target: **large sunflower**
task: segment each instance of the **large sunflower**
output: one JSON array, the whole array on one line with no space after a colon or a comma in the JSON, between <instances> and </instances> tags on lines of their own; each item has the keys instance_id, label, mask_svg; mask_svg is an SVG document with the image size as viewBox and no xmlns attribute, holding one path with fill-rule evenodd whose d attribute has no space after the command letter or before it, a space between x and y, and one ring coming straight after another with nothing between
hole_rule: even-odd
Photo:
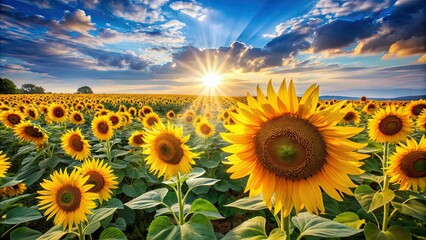
<instances>
[{"instance_id":1,"label":"large sunflower","mask_svg":"<svg viewBox=\"0 0 426 240\"><path fill-rule=\"evenodd\" d=\"M100 116L102 117L97 117L93 119L91 126L93 132L96 138L97 138L100 140L108 140L112 138L113 134L113 130L111 120L110 122L107 116Z\"/></svg>"},{"instance_id":2,"label":"large sunflower","mask_svg":"<svg viewBox=\"0 0 426 240\"><path fill-rule=\"evenodd\" d=\"M85 138L78 127L75 131L73 130L69 130L61 137L62 147L66 153L72 157L73 159L81 161L89 157L90 155L90 151L91 147L87 140L83 139Z\"/></svg>"},{"instance_id":3,"label":"large sunflower","mask_svg":"<svg viewBox=\"0 0 426 240\"><path fill-rule=\"evenodd\" d=\"M334 199L342 201L342 193L352 194L350 187L356 187L347 174L360 174L364 172L359 168L363 163L359 161L368 156L353 151L362 148L367 144L353 142L347 139L361 132L363 128L335 126L345 115L351 106L341 109L345 101L335 104L320 112L316 112L319 93L319 87L312 85L299 101L292 80L288 88L284 80L277 94L269 81L266 97L261 90L257 87L257 100L248 93L247 98L248 105L238 103L238 113L229 113L235 121L236 125L224 125L231 133L222 133L221 137L233 145L223 148L223 151L234 154L227 159L232 166L228 169L232 179L249 176L245 191L250 191L250 196L255 196L263 192L263 198L268 207L272 208L272 196L275 200L274 213L282 212L283 216L288 216L294 207L297 212L304 208L309 212L317 213L325 211L321 189Z\"/></svg>"},{"instance_id":4,"label":"large sunflower","mask_svg":"<svg viewBox=\"0 0 426 240\"><path fill-rule=\"evenodd\" d=\"M9 110L7 111L6 111L1 114L0 115L0 120L5 126L9 128L13 128L20 123L21 123L22 120L24 120L24 115L20 112L13 110Z\"/></svg>"},{"instance_id":5,"label":"large sunflower","mask_svg":"<svg viewBox=\"0 0 426 240\"><path fill-rule=\"evenodd\" d=\"M50 105L48 109L48 118L54 122L65 122L67 119L67 109L61 105L59 104L54 103Z\"/></svg>"},{"instance_id":6,"label":"large sunflower","mask_svg":"<svg viewBox=\"0 0 426 240\"><path fill-rule=\"evenodd\" d=\"M416 126L422 131L426 131L426 110L425 108L417 118L416 122Z\"/></svg>"},{"instance_id":7,"label":"large sunflower","mask_svg":"<svg viewBox=\"0 0 426 240\"><path fill-rule=\"evenodd\" d=\"M372 118L368 122L368 132L370 139L379 143L390 142L388 143L404 140L408 134L412 132L412 121L409 116L409 115L404 112L403 108L396 109L395 105L391 105L383 109L378 110Z\"/></svg>"},{"instance_id":8,"label":"large sunflower","mask_svg":"<svg viewBox=\"0 0 426 240\"><path fill-rule=\"evenodd\" d=\"M90 176L81 176L75 168L70 175L65 171L56 171L50 175L51 180L44 180L44 182L40 184L43 189L37 192L40 196L38 196L39 202L38 206L40 210L47 209L44 213L48 220L55 215L54 222L57 225L63 225L64 229L67 228L70 232L73 226L78 224L83 221L87 221L86 214L93 214L90 210L96 207L94 200L98 198L98 194L89 192L93 185L91 184L86 184Z\"/></svg>"},{"instance_id":9,"label":"large sunflower","mask_svg":"<svg viewBox=\"0 0 426 240\"><path fill-rule=\"evenodd\" d=\"M118 182L116 181L117 177L113 173L113 171L109 165L100 160L94 159L92 160L88 160L84 162L81 167L77 167L83 176L89 176L89 179L87 180L87 184L91 184L94 186L88 191L91 192L99 194L98 198L100 202L109 200L111 198L112 190L117 188Z\"/></svg>"},{"instance_id":10,"label":"large sunflower","mask_svg":"<svg viewBox=\"0 0 426 240\"><path fill-rule=\"evenodd\" d=\"M23 121L14 128L14 132L17 137L23 141L28 142L33 142L37 144L37 145L41 145L47 141L48 137L44 131L40 128L34 125L27 121Z\"/></svg>"},{"instance_id":11,"label":"large sunflower","mask_svg":"<svg viewBox=\"0 0 426 240\"><path fill-rule=\"evenodd\" d=\"M155 173L160 177L164 175L164 180L169 180L178 173L186 174L190 172L192 168L191 164L195 164L193 158L197 157L197 154L193 153L189 147L185 144L189 139L189 135L182 137L183 133L183 127L175 127L169 121L165 127L161 122L154 125L152 129L147 129L143 139L146 144L142 147L146 149L142 152L148 155L144 160L150 165L150 171Z\"/></svg>"},{"instance_id":12,"label":"large sunflower","mask_svg":"<svg viewBox=\"0 0 426 240\"><path fill-rule=\"evenodd\" d=\"M406 139L406 145L400 143L396 148L396 153L389 158L389 166L386 174L391 177L389 181L393 183L400 183L400 190L407 190L411 188L411 186L414 191L418 191L419 187L421 192L425 192L426 188L426 139L424 135L423 135L418 144L414 139Z\"/></svg>"},{"instance_id":13,"label":"large sunflower","mask_svg":"<svg viewBox=\"0 0 426 240\"><path fill-rule=\"evenodd\" d=\"M127 141L129 141L129 145L137 147L142 147L145 142L143 141L144 131L137 131L133 133L132 134Z\"/></svg>"},{"instance_id":14,"label":"large sunflower","mask_svg":"<svg viewBox=\"0 0 426 240\"><path fill-rule=\"evenodd\" d=\"M2 151L0 151L0 177L5 177L8 169L10 168L11 164L11 163L7 161L8 159L6 155L7 154L2 154Z\"/></svg>"},{"instance_id":15,"label":"large sunflower","mask_svg":"<svg viewBox=\"0 0 426 240\"><path fill-rule=\"evenodd\" d=\"M419 115L422 111L424 109L426 109L426 101L422 99L419 100L410 102L410 104L406 107L409 112L410 112L411 116L415 117Z\"/></svg>"}]
</instances>

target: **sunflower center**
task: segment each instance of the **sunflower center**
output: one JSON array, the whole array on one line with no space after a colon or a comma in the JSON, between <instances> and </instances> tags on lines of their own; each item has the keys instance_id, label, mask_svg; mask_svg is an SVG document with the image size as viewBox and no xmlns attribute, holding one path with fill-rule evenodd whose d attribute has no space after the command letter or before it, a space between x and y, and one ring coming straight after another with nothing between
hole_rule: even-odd
<instances>
[{"instance_id":1,"label":"sunflower center","mask_svg":"<svg viewBox=\"0 0 426 240\"><path fill-rule=\"evenodd\" d=\"M419 178L426 177L426 152L424 151L413 151L415 152L411 152L402 158L401 161L400 166L401 170L406 176L414 178Z\"/></svg>"},{"instance_id":2,"label":"sunflower center","mask_svg":"<svg viewBox=\"0 0 426 240\"><path fill-rule=\"evenodd\" d=\"M60 107L56 107L55 109L54 107L53 113L55 117L60 118L64 116L64 112L62 108Z\"/></svg>"},{"instance_id":3,"label":"sunflower center","mask_svg":"<svg viewBox=\"0 0 426 240\"><path fill-rule=\"evenodd\" d=\"M369 110L367 111L371 111L375 110L376 106L373 104L369 104L367 109Z\"/></svg>"},{"instance_id":4,"label":"sunflower center","mask_svg":"<svg viewBox=\"0 0 426 240\"><path fill-rule=\"evenodd\" d=\"M100 191L101 191L105 184L105 183L104 179L102 175L95 171L89 171L91 172L87 172L85 176L89 175L89 178L87 182L87 184L91 184L95 186L88 191L96 193Z\"/></svg>"},{"instance_id":5,"label":"sunflower center","mask_svg":"<svg viewBox=\"0 0 426 240\"><path fill-rule=\"evenodd\" d=\"M81 152L83 149L83 141L82 143L81 138L80 136L76 134L71 136L69 141L71 148L75 151Z\"/></svg>"},{"instance_id":6,"label":"sunflower center","mask_svg":"<svg viewBox=\"0 0 426 240\"><path fill-rule=\"evenodd\" d=\"M419 105L415 105L412 109L412 113L416 116L418 116L421 112L422 110L426 108L426 104L417 104Z\"/></svg>"},{"instance_id":7,"label":"sunflower center","mask_svg":"<svg viewBox=\"0 0 426 240\"><path fill-rule=\"evenodd\" d=\"M76 121L81 121L82 119L80 115L75 115L74 118Z\"/></svg>"},{"instance_id":8,"label":"sunflower center","mask_svg":"<svg viewBox=\"0 0 426 240\"><path fill-rule=\"evenodd\" d=\"M113 116L110 118L110 122L111 121L113 125L115 125L119 123L119 118L115 116Z\"/></svg>"},{"instance_id":9,"label":"sunflower center","mask_svg":"<svg viewBox=\"0 0 426 240\"><path fill-rule=\"evenodd\" d=\"M9 122L16 125L16 124L20 123L21 119L19 116L20 115L14 114L10 114L7 119L8 119Z\"/></svg>"},{"instance_id":10,"label":"sunflower center","mask_svg":"<svg viewBox=\"0 0 426 240\"><path fill-rule=\"evenodd\" d=\"M206 135L210 134L211 130L211 129L208 125L204 124L202 126L201 124L200 131L205 135Z\"/></svg>"},{"instance_id":11,"label":"sunflower center","mask_svg":"<svg viewBox=\"0 0 426 240\"><path fill-rule=\"evenodd\" d=\"M66 185L61 187L58 191L56 195L56 202L61 210L68 212L70 212L74 211L79 208L81 200L81 193L79 189L79 188L70 185Z\"/></svg>"},{"instance_id":12,"label":"sunflower center","mask_svg":"<svg viewBox=\"0 0 426 240\"><path fill-rule=\"evenodd\" d=\"M295 117L285 115L267 122L262 125L256 137L256 152L262 164L265 168L279 176L294 180L306 178L315 174L321 170L326 161L326 145L322 136L315 127L305 120Z\"/></svg>"},{"instance_id":13,"label":"sunflower center","mask_svg":"<svg viewBox=\"0 0 426 240\"><path fill-rule=\"evenodd\" d=\"M33 126L29 126L25 127L25 133L30 136L36 138L42 138L43 136L42 132L37 128Z\"/></svg>"},{"instance_id":14,"label":"sunflower center","mask_svg":"<svg viewBox=\"0 0 426 240\"><path fill-rule=\"evenodd\" d=\"M30 116L34 118L35 116L35 112L32 110L30 110L29 113Z\"/></svg>"},{"instance_id":15,"label":"sunflower center","mask_svg":"<svg viewBox=\"0 0 426 240\"><path fill-rule=\"evenodd\" d=\"M185 117L185 121L188 122L192 122L193 118L192 115L188 115Z\"/></svg>"},{"instance_id":16,"label":"sunflower center","mask_svg":"<svg viewBox=\"0 0 426 240\"><path fill-rule=\"evenodd\" d=\"M109 129L109 127L107 123L105 122L101 122L97 125L98 131L102 134L107 134Z\"/></svg>"},{"instance_id":17,"label":"sunflower center","mask_svg":"<svg viewBox=\"0 0 426 240\"><path fill-rule=\"evenodd\" d=\"M353 112L349 112L345 115L344 120L349 122L353 120L355 118L355 114Z\"/></svg>"},{"instance_id":18,"label":"sunflower center","mask_svg":"<svg viewBox=\"0 0 426 240\"><path fill-rule=\"evenodd\" d=\"M153 126L154 124L158 122L156 118L154 117L149 117L147 120L147 122L149 126Z\"/></svg>"},{"instance_id":19,"label":"sunflower center","mask_svg":"<svg viewBox=\"0 0 426 240\"><path fill-rule=\"evenodd\" d=\"M388 116L387 116L383 119L382 120L379 125L379 129L383 134L388 135L393 135L399 132L402 128L402 123L401 119L396 116L392 115Z\"/></svg>"},{"instance_id":20,"label":"sunflower center","mask_svg":"<svg viewBox=\"0 0 426 240\"><path fill-rule=\"evenodd\" d=\"M161 160L171 164L178 164L181 160L183 156L183 150L180 145L181 145L180 141L175 137L171 135L162 135L161 139L158 142L156 146L157 152L158 155Z\"/></svg>"},{"instance_id":21,"label":"sunflower center","mask_svg":"<svg viewBox=\"0 0 426 240\"><path fill-rule=\"evenodd\" d=\"M142 140L142 135L136 135L135 137L134 135L133 141L137 144L139 145L144 143L143 138Z\"/></svg>"}]
</instances>

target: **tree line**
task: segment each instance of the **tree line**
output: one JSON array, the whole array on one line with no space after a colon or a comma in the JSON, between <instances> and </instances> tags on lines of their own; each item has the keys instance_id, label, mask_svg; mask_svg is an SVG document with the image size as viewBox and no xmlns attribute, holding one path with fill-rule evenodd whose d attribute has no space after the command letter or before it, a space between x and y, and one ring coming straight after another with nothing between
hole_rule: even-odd
<instances>
[{"instance_id":1,"label":"tree line","mask_svg":"<svg viewBox=\"0 0 426 240\"><path fill-rule=\"evenodd\" d=\"M17 88L13 81L7 78L0 78L0 94L42 94L46 93L44 88L30 83L22 84L21 88ZM88 86L85 86L78 88L76 93L81 94L93 94L93 93L92 89Z\"/></svg>"}]
</instances>

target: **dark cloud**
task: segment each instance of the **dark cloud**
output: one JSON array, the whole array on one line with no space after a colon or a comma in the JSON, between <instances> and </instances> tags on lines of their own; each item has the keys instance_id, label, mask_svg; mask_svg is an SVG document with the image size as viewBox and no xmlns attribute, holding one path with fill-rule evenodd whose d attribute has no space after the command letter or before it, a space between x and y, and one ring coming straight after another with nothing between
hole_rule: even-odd
<instances>
[{"instance_id":1,"label":"dark cloud","mask_svg":"<svg viewBox=\"0 0 426 240\"><path fill-rule=\"evenodd\" d=\"M338 49L346 47L357 40L360 40L371 36L377 32L378 26L374 24L371 18L353 21L337 20L324 25L318 28L315 33L315 38L313 42L314 51L317 52L329 49Z\"/></svg>"}]
</instances>

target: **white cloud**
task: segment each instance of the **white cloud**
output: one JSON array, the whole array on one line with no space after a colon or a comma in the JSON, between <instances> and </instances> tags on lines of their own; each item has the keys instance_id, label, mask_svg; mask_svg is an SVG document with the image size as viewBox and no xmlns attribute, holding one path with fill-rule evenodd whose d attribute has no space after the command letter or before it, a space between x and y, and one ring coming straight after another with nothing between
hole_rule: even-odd
<instances>
[{"instance_id":1,"label":"white cloud","mask_svg":"<svg viewBox=\"0 0 426 240\"><path fill-rule=\"evenodd\" d=\"M178 2L174 2L170 4L170 8L176 11L180 11L182 13L187 15L200 21L204 21L207 17L208 11L207 9L202 7L199 3L193 2L184 2L180 1Z\"/></svg>"}]
</instances>

